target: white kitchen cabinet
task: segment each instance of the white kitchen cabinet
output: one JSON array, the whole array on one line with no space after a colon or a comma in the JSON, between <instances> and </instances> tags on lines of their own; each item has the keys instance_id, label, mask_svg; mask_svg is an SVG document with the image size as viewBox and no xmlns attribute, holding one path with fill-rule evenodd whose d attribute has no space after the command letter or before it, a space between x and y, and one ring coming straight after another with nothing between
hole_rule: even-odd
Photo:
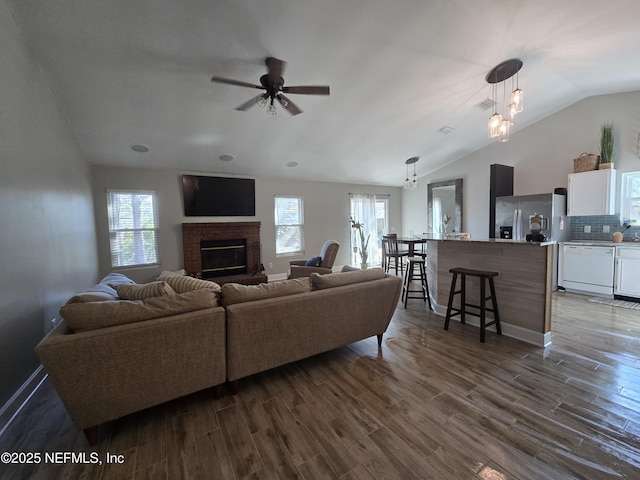
<instances>
[{"instance_id":1,"label":"white kitchen cabinet","mask_svg":"<svg viewBox=\"0 0 640 480\"><path fill-rule=\"evenodd\" d=\"M640 247L635 246L629 247L616 247L616 268L615 266L616 277L614 293L618 295L640 298Z\"/></svg>"},{"instance_id":2,"label":"white kitchen cabinet","mask_svg":"<svg viewBox=\"0 0 640 480\"><path fill-rule=\"evenodd\" d=\"M568 181L568 205L567 215L572 216L601 215L610 215L615 214L615 199L616 171L612 169L607 169L579 173L569 174Z\"/></svg>"}]
</instances>

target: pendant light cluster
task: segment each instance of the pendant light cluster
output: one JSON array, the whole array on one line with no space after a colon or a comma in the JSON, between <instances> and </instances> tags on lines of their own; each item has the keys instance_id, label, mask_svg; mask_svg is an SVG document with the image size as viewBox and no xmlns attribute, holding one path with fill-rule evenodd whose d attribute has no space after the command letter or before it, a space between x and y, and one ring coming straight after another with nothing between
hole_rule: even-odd
<instances>
[{"instance_id":1,"label":"pendant light cluster","mask_svg":"<svg viewBox=\"0 0 640 480\"><path fill-rule=\"evenodd\" d=\"M406 178L404 184L404 188L414 190L419 186L417 174L416 176L415 164L419 159L419 157L413 157L405 160L407 171ZM412 180L409 179L409 165L413 164L413 173Z\"/></svg>"},{"instance_id":2,"label":"pendant light cluster","mask_svg":"<svg viewBox=\"0 0 640 480\"><path fill-rule=\"evenodd\" d=\"M523 111L523 91L519 88L518 81L518 73L524 63L519 59L510 59L501 63L492 69L486 76L486 81L493 85L492 96L492 100L495 106L494 114L490 118L488 124L488 133L490 138L496 138L501 142L505 142L509 140L510 130L516 115ZM502 83L503 105L503 114L499 113L498 99L499 93L499 83ZM507 105L507 89L506 84L508 79L511 79L511 86L510 103Z\"/></svg>"}]
</instances>

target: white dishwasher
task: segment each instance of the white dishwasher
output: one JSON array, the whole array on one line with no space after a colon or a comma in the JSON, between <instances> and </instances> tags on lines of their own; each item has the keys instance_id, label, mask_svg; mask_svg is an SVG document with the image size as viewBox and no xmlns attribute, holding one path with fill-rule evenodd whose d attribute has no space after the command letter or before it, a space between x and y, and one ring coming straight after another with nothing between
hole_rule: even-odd
<instances>
[{"instance_id":1,"label":"white dishwasher","mask_svg":"<svg viewBox=\"0 0 640 480\"><path fill-rule=\"evenodd\" d=\"M610 246L596 246L563 244L563 287L568 291L575 291L579 293L593 293L613 298L615 248Z\"/></svg>"}]
</instances>

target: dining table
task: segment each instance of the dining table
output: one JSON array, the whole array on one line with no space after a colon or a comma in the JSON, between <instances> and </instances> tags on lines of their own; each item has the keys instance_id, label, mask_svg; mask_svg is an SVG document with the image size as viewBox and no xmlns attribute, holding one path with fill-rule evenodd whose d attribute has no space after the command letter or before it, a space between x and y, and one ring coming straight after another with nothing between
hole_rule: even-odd
<instances>
[{"instance_id":1,"label":"dining table","mask_svg":"<svg viewBox=\"0 0 640 480\"><path fill-rule=\"evenodd\" d=\"M398 237L397 240L399 244L404 244L408 246L408 256L411 257L415 255L416 245L423 244L427 242L426 238L417 237L413 236L407 237Z\"/></svg>"}]
</instances>

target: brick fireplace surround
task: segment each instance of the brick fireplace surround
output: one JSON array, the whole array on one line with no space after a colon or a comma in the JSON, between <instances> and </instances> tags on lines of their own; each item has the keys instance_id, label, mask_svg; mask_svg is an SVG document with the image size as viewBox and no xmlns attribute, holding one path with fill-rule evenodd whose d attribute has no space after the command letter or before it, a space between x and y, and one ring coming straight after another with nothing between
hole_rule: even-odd
<instances>
[{"instance_id":1,"label":"brick fireplace surround","mask_svg":"<svg viewBox=\"0 0 640 480\"><path fill-rule=\"evenodd\" d=\"M260 222L217 222L213 223L182 223L183 242L184 268L189 275L202 274L201 247L200 242L204 240L223 240L246 239L247 247L247 274L213 278L216 283L224 283L233 282L249 284L267 283L267 277L262 272L261 262Z\"/></svg>"}]
</instances>

